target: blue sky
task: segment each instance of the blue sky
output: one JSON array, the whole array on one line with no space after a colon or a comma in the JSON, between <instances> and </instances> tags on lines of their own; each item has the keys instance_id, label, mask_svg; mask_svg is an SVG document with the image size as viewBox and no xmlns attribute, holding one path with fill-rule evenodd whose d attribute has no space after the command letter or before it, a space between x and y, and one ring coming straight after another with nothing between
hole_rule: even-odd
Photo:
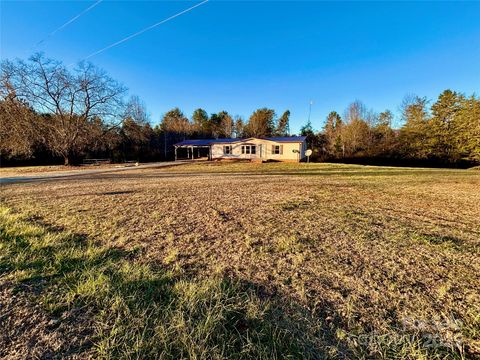
<instances>
[{"instance_id":1,"label":"blue sky","mask_svg":"<svg viewBox=\"0 0 480 360\"><path fill-rule=\"evenodd\" d=\"M302 1L211 1L194 10L90 59L128 87L131 93L140 96L146 104L153 124L158 123L162 114L178 105L189 117L195 108L201 107L211 113L223 110L246 118L258 107L272 107L280 114L288 108L291 112L291 130L296 131L307 121L309 101L314 100L311 118L315 128L320 129L328 112L335 110L342 113L349 103L358 99L374 110L381 111L388 108L395 112L406 93L413 93L435 99L441 91L448 88L468 94L480 92L480 2L342 2ZM37 42L90 5L94 1L1 1L1 58L26 58L35 51L44 51L46 55L70 64L118 40L187 8L196 3L183 1L104 1L36 48Z\"/></svg>"}]
</instances>

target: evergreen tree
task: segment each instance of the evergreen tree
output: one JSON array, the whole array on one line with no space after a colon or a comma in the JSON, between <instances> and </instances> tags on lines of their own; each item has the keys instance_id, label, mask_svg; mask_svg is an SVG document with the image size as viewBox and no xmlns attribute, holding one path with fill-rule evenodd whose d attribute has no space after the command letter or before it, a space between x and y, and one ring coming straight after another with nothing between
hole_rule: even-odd
<instances>
[{"instance_id":1,"label":"evergreen tree","mask_svg":"<svg viewBox=\"0 0 480 360\"><path fill-rule=\"evenodd\" d=\"M393 119L393 115L390 110L386 110L378 115L377 121L375 125L372 130L374 135L374 143L373 150L369 156L383 156L390 155L394 147L395 136L391 126Z\"/></svg>"},{"instance_id":2,"label":"evergreen tree","mask_svg":"<svg viewBox=\"0 0 480 360\"><path fill-rule=\"evenodd\" d=\"M195 132L198 137L203 137L207 138L212 137L211 133L211 129L209 127L209 118L207 113L204 109L198 108L193 112L192 117L192 125Z\"/></svg>"},{"instance_id":3,"label":"evergreen tree","mask_svg":"<svg viewBox=\"0 0 480 360\"><path fill-rule=\"evenodd\" d=\"M266 108L262 108L257 110L251 115L247 124L245 130L248 136L257 137L269 137L273 135L275 127L275 110Z\"/></svg>"},{"instance_id":4,"label":"evergreen tree","mask_svg":"<svg viewBox=\"0 0 480 360\"><path fill-rule=\"evenodd\" d=\"M120 147L123 154L123 160L135 160L139 161L145 153L145 151L150 141L152 134L152 130L149 124L137 121L131 117L129 117L123 121L121 129L120 128L121 143Z\"/></svg>"},{"instance_id":5,"label":"evergreen tree","mask_svg":"<svg viewBox=\"0 0 480 360\"><path fill-rule=\"evenodd\" d=\"M468 98L462 97L460 100L460 104L458 112L456 113L455 122L453 126L453 139L454 145L458 152L460 157L468 160L475 161L480 163L480 99L473 95Z\"/></svg>"},{"instance_id":6,"label":"evergreen tree","mask_svg":"<svg viewBox=\"0 0 480 360\"><path fill-rule=\"evenodd\" d=\"M459 156L454 139L456 135L455 130L456 117L460 109L462 96L450 90L445 90L438 98L438 99L431 107L432 116L429 123L428 140L428 151L431 156L440 159L451 161L458 160Z\"/></svg>"},{"instance_id":7,"label":"evergreen tree","mask_svg":"<svg viewBox=\"0 0 480 360\"><path fill-rule=\"evenodd\" d=\"M429 116L427 109L427 99L413 95L405 98L402 105L402 116L404 124L400 132L401 152L403 157L410 158L425 159L429 157L430 153L428 146L427 146L429 138L428 134Z\"/></svg>"},{"instance_id":8,"label":"evergreen tree","mask_svg":"<svg viewBox=\"0 0 480 360\"><path fill-rule=\"evenodd\" d=\"M161 127L164 131L181 135L185 138L190 133L191 129L191 125L188 119L184 115L182 111L178 108L174 108L166 113L162 118Z\"/></svg>"},{"instance_id":9,"label":"evergreen tree","mask_svg":"<svg viewBox=\"0 0 480 360\"><path fill-rule=\"evenodd\" d=\"M290 111L286 110L278 120L277 126L275 131L275 135L278 136L288 136L289 134L289 125Z\"/></svg>"},{"instance_id":10,"label":"evergreen tree","mask_svg":"<svg viewBox=\"0 0 480 360\"><path fill-rule=\"evenodd\" d=\"M310 119L307 123L300 128L300 134L301 136L305 136L306 138L307 148L312 149L315 142L315 133L312 125Z\"/></svg>"},{"instance_id":11,"label":"evergreen tree","mask_svg":"<svg viewBox=\"0 0 480 360\"><path fill-rule=\"evenodd\" d=\"M240 116L236 116L234 125L234 129L235 137L237 138L241 138L245 136L244 131L245 125L243 120Z\"/></svg>"},{"instance_id":12,"label":"evergreen tree","mask_svg":"<svg viewBox=\"0 0 480 360\"><path fill-rule=\"evenodd\" d=\"M233 119L228 112L225 111L221 111L218 115L218 116L220 120L219 133L220 137L225 138L230 138L233 136L234 130L234 123Z\"/></svg>"},{"instance_id":13,"label":"evergreen tree","mask_svg":"<svg viewBox=\"0 0 480 360\"><path fill-rule=\"evenodd\" d=\"M178 108L174 108L166 113L163 117L161 122L160 127L163 137L162 141L163 149L163 156L165 159L169 159L173 158L174 153L173 148L173 144L180 141L184 140L191 134L192 127L189 121L185 116L182 111Z\"/></svg>"},{"instance_id":14,"label":"evergreen tree","mask_svg":"<svg viewBox=\"0 0 480 360\"><path fill-rule=\"evenodd\" d=\"M211 136L212 137L216 139L220 137L221 137L221 129L222 117L218 114L214 113L210 115L209 122L209 128Z\"/></svg>"},{"instance_id":15,"label":"evergreen tree","mask_svg":"<svg viewBox=\"0 0 480 360\"><path fill-rule=\"evenodd\" d=\"M333 111L328 114L326 122L323 131L325 138L325 151L328 156L332 156L337 157L341 154L343 147L342 139L341 134L343 126L343 122L340 116L336 111Z\"/></svg>"},{"instance_id":16,"label":"evergreen tree","mask_svg":"<svg viewBox=\"0 0 480 360\"><path fill-rule=\"evenodd\" d=\"M313 135L314 133L313 127L310 120L306 124L301 127L300 131L300 135L302 136L306 136Z\"/></svg>"}]
</instances>

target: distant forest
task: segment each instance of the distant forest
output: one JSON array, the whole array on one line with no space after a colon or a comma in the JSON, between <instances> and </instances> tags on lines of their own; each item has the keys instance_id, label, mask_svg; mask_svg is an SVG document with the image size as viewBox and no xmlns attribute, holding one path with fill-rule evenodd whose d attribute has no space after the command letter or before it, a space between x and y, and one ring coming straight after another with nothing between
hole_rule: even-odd
<instances>
[{"instance_id":1,"label":"distant forest","mask_svg":"<svg viewBox=\"0 0 480 360\"><path fill-rule=\"evenodd\" d=\"M273 109L266 108L258 109L246 120L223 111L211 114L199 108L188 118L180 109L175 108L165 113L159 125L151 127L145 104L137 97L126 98L127 91L125 87L91 64L83 63L72 69L37 53L27 61L2 61L1 66L0 99L0 153L2 165L63 163L67 165L79 164L86 158L108 158L115 162L132 161L160 161L173 159L173 144L184 139L195 138L263 137L292 135L289 128L290 111L286 110L279 117ZM480 163L480 98L474 94L469 96L446 89L434 102L415 95L406 96L400 104L402 128L392 129L393 113L388 110L378 113L369 109L359 101L355 101L341 114L335 111L329 113L321 129L315 130L311 123L305 123L299 134L307 136L308 147L313 150L312 161L327 161L436 166L469 166Z\"/></svg>"}]
</instances>

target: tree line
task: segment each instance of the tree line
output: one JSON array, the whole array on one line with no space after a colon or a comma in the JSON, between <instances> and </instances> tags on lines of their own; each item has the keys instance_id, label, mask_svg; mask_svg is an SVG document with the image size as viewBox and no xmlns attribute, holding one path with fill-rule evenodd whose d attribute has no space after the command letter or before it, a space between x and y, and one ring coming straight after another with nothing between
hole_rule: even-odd
<instances>
[{"instance_id":1,"label":"tree line","mask_svg":"<svg viewBox=\"0 0 480 360\"><path fill-rule=\"evenodd\" d=\"M76 164L87 158L108 158L114 161L154 161L171 159L173 155L173 143L192 138L267 137L290 135L289 123L290 113L287 109L279 117L273 109L263 108L255 110L247 120L224 111L208 114L203 108L196 109L189 119L178 107L164 113L159 125L152 127L144 103L136 96L127 97L127 89L103 71L88 63L82 63L71 69L40 54L36 54L27 61L2 61L1 66L0 91L0 152L2 164L23 161L34 163L47 163L61 160L65 164ZM431 106L426 98L412 95L405 97L400 108L402 127L396 130L392 125L394 114L388 110L378 113L369 109L359 100L349 105L342 115L335 111L329 113L320 131L316 131L310 122L304 125L299 132L307 137L308 145L313 151L313 158L322 161L343 161L373 159L435 162L455 164L463 161L480 163L480 99L474 95L468 96L446 89Z\"/></svg>"},{"instance_id":2,"label":"tree line","mask_svg":"<svg viewBox=\"0 0 480 360\"><path fill-rule=\"evenodd\" d=\"M420 162L424 164L433 163L443 164L480 163L480 99L474 95L468 96L446 89L430 107L427 98L411 95L405 97L400 108L402 126L398 129L392 129L393 113L388 110L378 113L368 109L362 102L356 101L349 105L342 116L335 111L330 112L321 131L315 132L310 123L301 128L301 133L307 136L309 144L318 159L328 160L378 159L407 163Z\"/></svg>"},{"instance_id":3,"label":"tree line","mask_svg":"<svg viewBox=\"0 0 480 360\"><path fill-rule=\"evenodd\" d=\"M239 116L232 116L226 111L222 111L208 115L205 109L199 108L194 111L190 119L178 108L174 108L166 113L162 118L161 122L157 130L158 133L163 133L165 144L173 144L182 140L189 139L207 139L230 138L261 137L289 136L289 125L290 111L286 110L278 119L273 109L263 108L255 110L246 122ZM165 151L167 157L171 157L173 149L170 145Z\"/></svg>"},{"instance_id":4,"label":"tree line","mask_svg":"<svg viewBox=\"0 0 480 360\"><path fill-rule=\"evenodd\" d=\"M152 127L144 103L135 95L126 100L126 88L90 63L82 63L72 69L41 54L36 54L27 61L3 61L1 65L0 92L0 153L3 163L24 161L47 162L62 160L65 165L80 163L85 157L106 157L116 161L134 160L147 161L172 159L173 153L173 143L189 138L221 138L255 136L284 136L288 134L289 111L285 111L278 120L274 110L265 108L256 110L246 123L241 117L231 115L226 111L210 114L202 109L195 110L190 120L180 109L175 108L165 113L159 125Z\"/></svg>"}]
</instances>

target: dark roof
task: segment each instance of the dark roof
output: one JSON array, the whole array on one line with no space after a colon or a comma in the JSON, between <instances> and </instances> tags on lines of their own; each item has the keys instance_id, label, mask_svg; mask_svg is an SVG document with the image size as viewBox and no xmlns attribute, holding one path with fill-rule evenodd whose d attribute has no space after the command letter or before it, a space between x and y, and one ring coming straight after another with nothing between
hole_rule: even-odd
<instances>
[{"instance_id":1,"label":"dark roof","mask_svg":"<svg viewBox=\"0 0 480 360\"><path fill-rule=\"evenodd\" d=\"M173 145L176 146L208 146L212 144L219 143L223 144L225 143L229 143L242 142L252 138L235 138L213 139L196 139L184 140ZM290 137L279 137L257 138L260 139L277 142L301 142L305 141L306 137L304 136L292 136Z\"/></svg>"},{"instance_id":2,"label":"dark roof","mask_svg":"<svg viewBox=\"0 0 480 360\"><path fill-rule=\"evenodd\" d=\"M288 137L274 137L264 138L262 139L278 142L302 142L306 140L306 136L292 136Z\"/></svg>"},{"instance_id":3,"label":"dark roof","mask_svg":"<svg viewBox=\"0 0 480 360\"><path fill-rule=\"evenodd\" d=\"M195 139L185 140L178 143L174 144L174 146L208 146L214 143L231 143L236 142L242 140L240 139L224 138L226 139Z\"/></svg>"}]
</instances>

